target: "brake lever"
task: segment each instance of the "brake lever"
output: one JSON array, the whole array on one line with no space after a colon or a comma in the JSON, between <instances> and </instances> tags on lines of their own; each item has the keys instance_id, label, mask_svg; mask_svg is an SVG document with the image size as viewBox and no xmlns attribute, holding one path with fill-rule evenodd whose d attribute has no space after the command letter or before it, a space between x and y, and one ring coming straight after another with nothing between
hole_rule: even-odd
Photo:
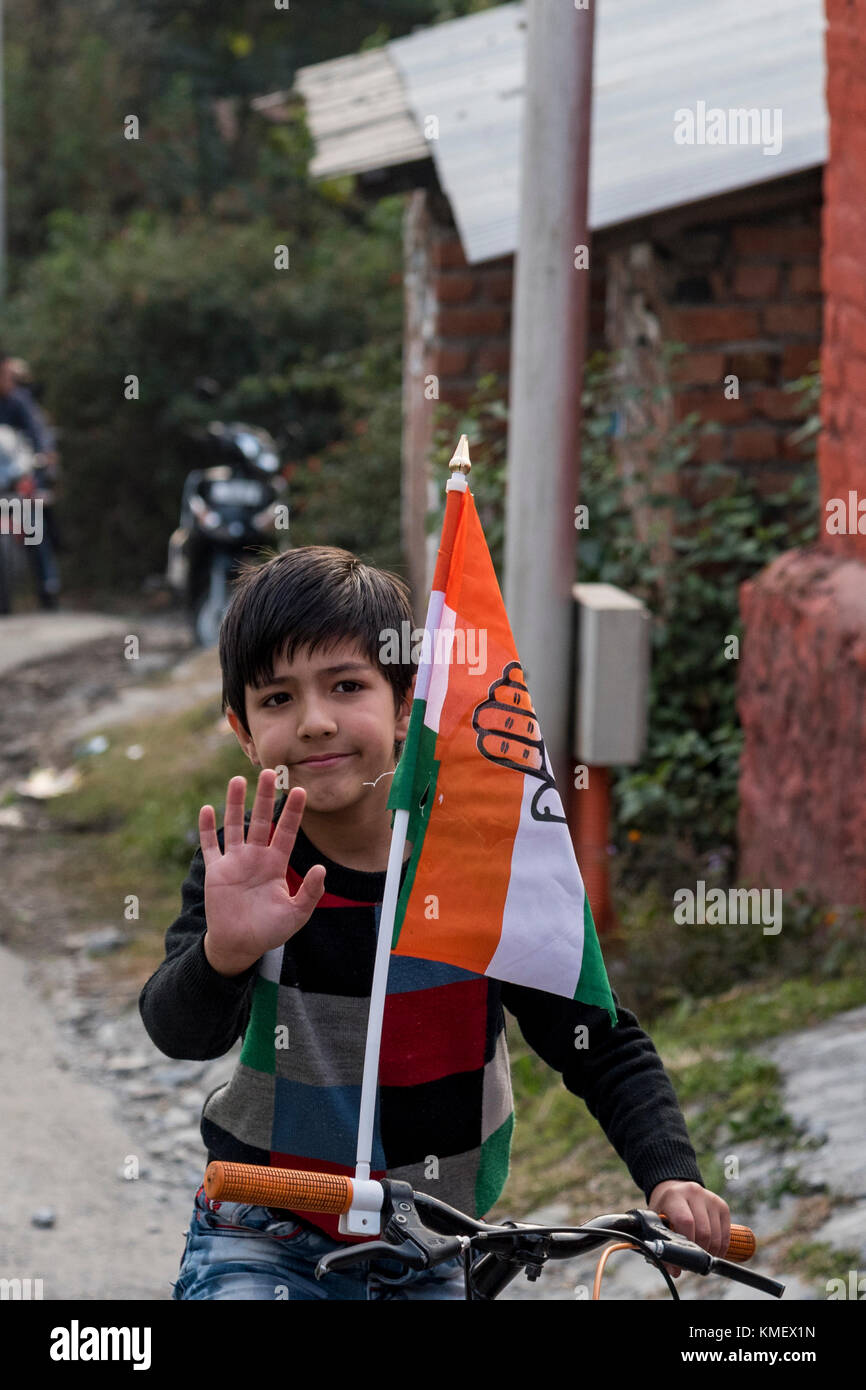
<instances>
[{"instance_id":1,"label":"brake lever","mask_svg":"<svg viewBox=\"0 0 866 1390\"><path fill-rule=\"evenodd\" d=\"M329 1273L370 1259L389 1258L398 1258L410 1269L422 1269L428 1267L425 1255L409 1241L404 1241L398 1246L382 1241L355 1244L326 1254L318 1262L315 1269L315 1276L318 1281Z\"/></svg>"},{"instance_id":2,"label":"brake lever","mask_svg":"<svg viewBox=\"0 0 866 1390\"><path fill-rule=\"evenodd\" d=\"M315 1274L318 1280L330 1271L369 1259L386 1258L401 1261L405 1267L415 1270L425 1269L460 1255L469 1241L467 1236L443 1236L425 1226L416 1210L412 1186L394 1179L382 1181L385 1192L383 1211L385 1222L382 1241L359 1244L327 1254L317 1264Z\"/></svg>"}]
</instances>

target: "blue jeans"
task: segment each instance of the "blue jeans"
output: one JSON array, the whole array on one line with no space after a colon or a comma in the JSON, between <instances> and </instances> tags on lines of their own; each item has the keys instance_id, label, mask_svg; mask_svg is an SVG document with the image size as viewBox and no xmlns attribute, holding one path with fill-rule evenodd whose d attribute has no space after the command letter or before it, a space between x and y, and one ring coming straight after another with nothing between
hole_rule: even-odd
<instances>
[{"instance_id":1,"label":"blue jeans","mask_svg":"<svg viewBox=\"0 0 866 1390\"><path fill-rule=\"evenodd\" d=\"M395 1260L366 1260L343 1271L333 1271L317 1282L314 1271L320 1257L345 1245L322 1233L289 1221L277 1221L265 1207L230 1202L210 1203L201 1186L196 1194L186 1245L171 1297L176 1300L406 1300L411 1299L456 1300L465 1298L462 1258L448 1261L430 1270L407 1270Z\"/></svg>"}]
</instances>

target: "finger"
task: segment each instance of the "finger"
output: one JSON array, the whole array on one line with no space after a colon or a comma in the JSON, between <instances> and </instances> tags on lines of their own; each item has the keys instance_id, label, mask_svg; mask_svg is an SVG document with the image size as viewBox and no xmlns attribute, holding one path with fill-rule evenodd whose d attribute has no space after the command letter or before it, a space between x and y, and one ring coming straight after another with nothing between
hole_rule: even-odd
<instances>
[{"instance_id":1,"label":"finger","mask_svg":"<svg viewBox=\"0 0 866 1390\"><path fill-rule=\"evenodd\" d=\"M261 769L246 838L248 844L267 845L273 819L274 790L276 781L275 769Z\"/></svg>"},{"instance_id":2,"label":"finger","mask_svg":"<svg viewBox=\"0 0 866 1390\"><path fill-rule=\"evenodd\" d=\"M275 828L271 842L271 846L279 851L288 864L294 845L298 828L301 821L306 800L306 792L304 788L297 787L290 789Z\"/></svg>"},{"instance_id":3,"label":"finger","mask_svg":"<svg viewBox=\"0 0 866 1390\"><path fill-rule=\"evenodd\" d=\"M308 871L291 900L296 912L306 920L313 912L324 892L324 883L326 871L323 865L314 865Z\"/></svg>"},{"instance_id":4,"label":"finger","mask_svg":"<svg viewBox=\"0 0 866 1390\"><path fill-rule=\"evenodd\" d=\"M241 846L244 841L244 819L246 795L246 777L237 776L230 779L227 790L224 826L224 843L227 851Z\"/></svg>"},{"instance_id":5,"label":"finger","mask_svg":"<svg viewBox=\"0 0 866 1390\"><path fill-rule=\"evenodd\" d=\"M730 1232L731 1226L730 1211L726 1203L724 1203L721 1212L721 1220L720 1224L721 1232L721 1252L722 1258L726 1256L730 1240Z\"/></svg>"},{"instance_id":6,"label":"finger","mask_svg":"<svg viewBox=\"0 0 866 1390\"><path fill-rule=\"evenodd\" d=\"M695 1213L695 1232L692 1238L703 1250L711 1251L713 1237L711 1217L709 1212L702 1208Z\"/></svg>"},{"instance_id":7,"label":"finger","mask_svg":"<svg viewBox=\"0 0 866 1390\"><path fill-rule=\"evenodd\" d=\"M199 817L199 831L202 854L206 868L217 858L221 858L222 854L217 837L215 812L213 807L209 804L200 808Z\"/></svg>"},{"instance_id":8,"label":"finger","mask_svg":"<svg viewBox=\"0 0 866 1390\"><path fill-rule=\"evenodd\" d=\"M522 768L527 767L531 770L538 771L543 767L543 761L540 745L534 742L525 742L505 736L500 732L479 731L479 750L494 762L503 761L515 764Z\"/></svg>"},{"instance_id":9,"label":"finger","mask_svg":"<svg viewBox=\"0 0 866 1390\"><path fill-rule=\"evenodd\" d=\"M538 741L538 727L533 710L524 711L487 706L479 709L477 716L477 727L494 734L500 732L505 736L512 734L513 736Z\"/></svg>"},{"instance_id":10,"label":"finger","mask_svg":"<svg viewBox=\"0 0 866 1390\"><path fill-rule=\"evenodd\" d=\"M721 1219L717 1205L713 1203L709 1205L708 1216L710 1224L710 1231L709 1242L705 1248L716 1257L725 1254L721 1242Z\"/></svg>"},{"instance_id":11,"label":"finger","mask_svg":"<svg viewBox=\"0 0 866 1390\"><path fill-rule=\"evenodd\" d=\"M685 1236L689 1240L695 1240L695 1220L689 1204L681 1197L674 1197L670 1196L665 1199L664 1209L673 1231Z\"/></svg>"}]
</instances>

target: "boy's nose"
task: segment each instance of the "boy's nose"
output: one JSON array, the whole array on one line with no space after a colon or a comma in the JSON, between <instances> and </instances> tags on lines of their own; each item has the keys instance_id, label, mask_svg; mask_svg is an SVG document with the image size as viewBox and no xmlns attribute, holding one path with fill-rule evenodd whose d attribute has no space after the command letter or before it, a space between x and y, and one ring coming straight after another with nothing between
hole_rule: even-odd
<instances>
[{"instance_id":1,"label":"boy's nose","mask_svg":"<svg viewBox=\"0 0 866 1390\"><path fill-rule=\"evenodd\" d=\"M300 738L313 738L320 737L324 734L336 733L336 723L332 713L321 703L313 700L304 703L297 727L297 733Z\"/></svg>"}]
</instances>

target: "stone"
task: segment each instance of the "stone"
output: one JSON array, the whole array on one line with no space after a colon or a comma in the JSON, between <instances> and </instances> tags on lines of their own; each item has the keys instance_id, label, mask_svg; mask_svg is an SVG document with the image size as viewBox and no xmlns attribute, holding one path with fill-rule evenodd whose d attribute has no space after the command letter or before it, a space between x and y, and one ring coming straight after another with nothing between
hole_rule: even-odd
<instances>
[{"instance_id":1,"label":"stone","mask_svg":"<svg viewBox=\"0 0 866 1390\"><path fill-rule=\"evenodd\" d=\"M82 950L93 956L103 955L120 948L126 943L127 937L115 927L108 927L88 932L68 934L64 939L64 945L70 950Z\"/></svg>"},{"instance_id":2,"label":"stone","mask_svg":"<svg viewBox=\"0 0 866 1390\"><path fill-rule=\"evenodd\" d=\"M104 1065L106 1070L117 1074L142 1070L150 1065L147 1059L138 1054L129 1054L114 1057L107 1059Z\"/></svg>"}]
</instances>

